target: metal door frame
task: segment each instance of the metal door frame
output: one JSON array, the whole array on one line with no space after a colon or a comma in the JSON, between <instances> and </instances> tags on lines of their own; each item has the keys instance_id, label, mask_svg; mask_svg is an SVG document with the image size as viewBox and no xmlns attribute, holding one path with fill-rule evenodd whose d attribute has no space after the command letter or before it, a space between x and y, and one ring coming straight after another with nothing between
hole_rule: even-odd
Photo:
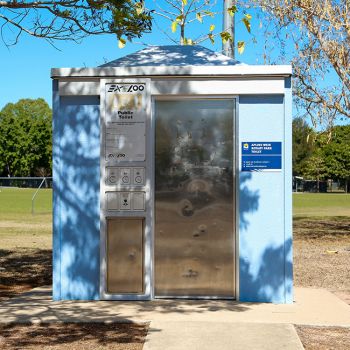
<instances>
[{"instance_id":1,"label":"metal door frame","mask_svg":"<svg viewBox=\"0 0 350 350\"><path fill-rule=\"evenodd\" d=\"M188 95L151 95L151 129L152 147L151 158L152 166L151 179L152 195L153 199L152 208L152 236L151 240L152 272L151 295L152 299L186 299L219 300L239 300L239 207L239 153L238 124L239 117L238 113L239 107L239 95L198 95L193 93ZM234 244L233 251L233 269L234 273L233 280L234 284L233 293L234 296L230 298L225 298L217 296L155 296L155 211L155 148L156 126L155 109L157 101L171 101L194 100L202 100L200 99L215 100L234 100L233 129L234 146L233 155L233 161L234 177L233 182L234 186L233 201L234 208L233 219L233 232L234 236L233 240Z\"/></svg>"}]
</instances>

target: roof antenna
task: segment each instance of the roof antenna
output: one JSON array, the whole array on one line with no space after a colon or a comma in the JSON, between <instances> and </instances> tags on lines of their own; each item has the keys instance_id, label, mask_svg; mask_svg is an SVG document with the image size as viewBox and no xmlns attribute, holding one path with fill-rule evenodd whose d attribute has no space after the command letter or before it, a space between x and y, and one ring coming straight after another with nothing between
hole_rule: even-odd
<instances>
[{"instance_id":1,"label":"roof antenna","mask_svg":"<svg viewBox=\"0 0 350 350\"><path fill-rule=\"evenodd\" d=\"M235 57L235 53L234 49L235 43L235 30L234 25L235 19L235 15L233 16L230 15L228 9L232 8L236 3L236 0L224 0L224 4L223 5L224 9L223 18L223 31L224 31L228 32L231 36L233 41L229 40L228 39L225 43L224 42L222 47L224 55L225 55L234 59Z\"/></svg>"}]
</instances>

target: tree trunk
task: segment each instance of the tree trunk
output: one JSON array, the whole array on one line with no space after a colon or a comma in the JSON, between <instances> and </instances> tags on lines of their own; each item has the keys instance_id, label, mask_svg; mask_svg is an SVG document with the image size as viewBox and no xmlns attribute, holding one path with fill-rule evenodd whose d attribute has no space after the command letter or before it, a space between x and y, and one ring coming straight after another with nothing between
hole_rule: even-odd
<instances>
[{"instance_id":1,"label":"tree trunk","mask_svg":"<svg viewBox=\"0 0 350 350\"><path fill-rule=\"evenodd\" d=\"M180 44L183 45L185 44L185 24L182 24L180 25L181 31Z\"/></svg>"},{"instance_id":2,"label":"tree trunk","mask_svg":"<svg viewBox=\"0 0 350 350\"><path fill-rule=\"evenodd\" d=\"M181 16L183 16L183 18L180 25L181 30L180 37L180 44L183 45L185 44L185 25L184 10L185 6L183 0L181 3Z\"/></svg>"},{"instance_id":3,"label":"tree trunk","mask_svg":"<svg viewBox=\"0 0 350 350\"><path fill-rule=\"evenodd\" d=\"M11 177L11 174L10 167L7 163L7 165L6 168L7 166L8 177Z\"/></svg>"}]
</instances>

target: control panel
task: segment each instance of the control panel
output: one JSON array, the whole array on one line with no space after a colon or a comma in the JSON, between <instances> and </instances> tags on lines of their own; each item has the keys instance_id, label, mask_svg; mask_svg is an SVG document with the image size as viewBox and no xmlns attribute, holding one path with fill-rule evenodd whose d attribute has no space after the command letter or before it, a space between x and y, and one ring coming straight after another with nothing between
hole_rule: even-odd
<instances>
[{"instance_id":1,"label":"control panel","mask_svg":"<svg viewBox=\"0 0 350 350\"><path fill-rule=\"evenodd\" d=\"M140 190L145 184L145 167L106 167L106 186L116 187L118 191L107 191L106 194L106 200L107 204L106 207L107 211L145 211L145 192ZM123 191L119 191L120 189L124 189ZM133 188L137 187L137 189Z\"/></svg>"},{"instance_id":2,"label":"control panel","mask_svg":"<svg viewBox=\"0 0 350 350\"><path fill-rule=\"evenodd\" d=\"M145 168L141 167L132 167L128 168L114 167L107 167L106 172L107 176L106 181L106 185L115 186L144 186L145 182Z\"/></svg>"},{"instance_id":3,"label":"control panel","mask_svg":"<svg viewBox=\"0 0 350 350\"><path fill-rule=\"evenodd\" d=\"M150 143L146 140L150 132L151 100L149 79L127 81L122 79L111 82L107 79L101 81L102 86L101 103L101 143L100 164L101 236L102 240L101 265L101 291L103 297L116 299L135 298L135 293L142 297L150 296L150 282L145 279L143 267L150 261L150 239L146 229L152 222L151 216L150 173L151 162L148 157L151 153ZM124 254L117 254L120 250Z\"/></svg>"},{"instance_id":4,"label":"control panel","mask_svg":"<svg viewBox=\"0 0 350 350\"><path fill-rule=\"evenodd\" d=\"M102 121L103 128L101 142L101 199L105 217L146 216L147 198L148 189L146 180L147 174L146 139L150 100L149 87L145 81L120 81L116 83L105 83L104 91Z\"/></svg>"},{"instance_id":5,"label":"control panel","mask_svg":"<svg viewBox=\"0 0 350 350\"><path fill-rule=\"evenodd\" d=\"M145 211L145 192L134 191L126 192L122 192L112 191L110 192L106 192L107 202L107 210L112 211L116 211L120 210L122 211L126 210Z\"/></svg>"}]
</instances>

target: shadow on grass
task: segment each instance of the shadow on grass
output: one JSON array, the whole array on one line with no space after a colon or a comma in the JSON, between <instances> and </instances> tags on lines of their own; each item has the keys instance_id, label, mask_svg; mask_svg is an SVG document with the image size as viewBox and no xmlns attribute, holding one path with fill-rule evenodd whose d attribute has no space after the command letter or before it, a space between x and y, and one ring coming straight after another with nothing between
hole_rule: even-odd
<instances>
[{"instance_id":1,"label":"shadow on grass","mask_svg":"<svg viewBox=\"0 0 350 350\"><path fill-rule=\"evenodd\" d=\"M340 237L350 237L350 217L298 217L293 219L293 227L294 237L296 238L300 237L310 239L331 238L336 239Z\"/></svg>"},{"instance_id":2,"label":"shadow on grass","mask_svg":"<svg viewBox=\"0 0 350 350\"><path fill-rule=\"evenodd\" d=\"M349 216L318 216L294 215L293 218L293 222L297 222L305 220L312 221L349 221L350 219L350 214L349 212Z\"/></svg>"},{"instance_id":3,"label":"shadow on grass","mask_svg":"<svg viewBox=\"0 0 350 350\"><path fill-rule=\"evenodd\" d=\"M32 349L41 348L48 346L55 348L59 345L70 348L71 345L75 350L85 349L99 349L107 347L110 349L141 349L147 333L148 324L142 324L126 323L122 324L86 323L58 323L56 324L44 323L38 324L10 324L0 325L0 336L2 343L10 348L23 349L28 348ZM118 344L123 344L126 346L118 346ZM131 342L134 346L130 347Z\"/></svg>"},{"instance_id":4,"label":"shadow on grass","mask_svg":"<svg viewBox=\"0 0 350 350\"><path fill-rule=\"evenodd\" d=\"M50 250L27 249L5 250L0 250L0 301L4 299L10 298L22 292L40 286L52 284L52 251Z\"/></svg>"}]
</instances>

